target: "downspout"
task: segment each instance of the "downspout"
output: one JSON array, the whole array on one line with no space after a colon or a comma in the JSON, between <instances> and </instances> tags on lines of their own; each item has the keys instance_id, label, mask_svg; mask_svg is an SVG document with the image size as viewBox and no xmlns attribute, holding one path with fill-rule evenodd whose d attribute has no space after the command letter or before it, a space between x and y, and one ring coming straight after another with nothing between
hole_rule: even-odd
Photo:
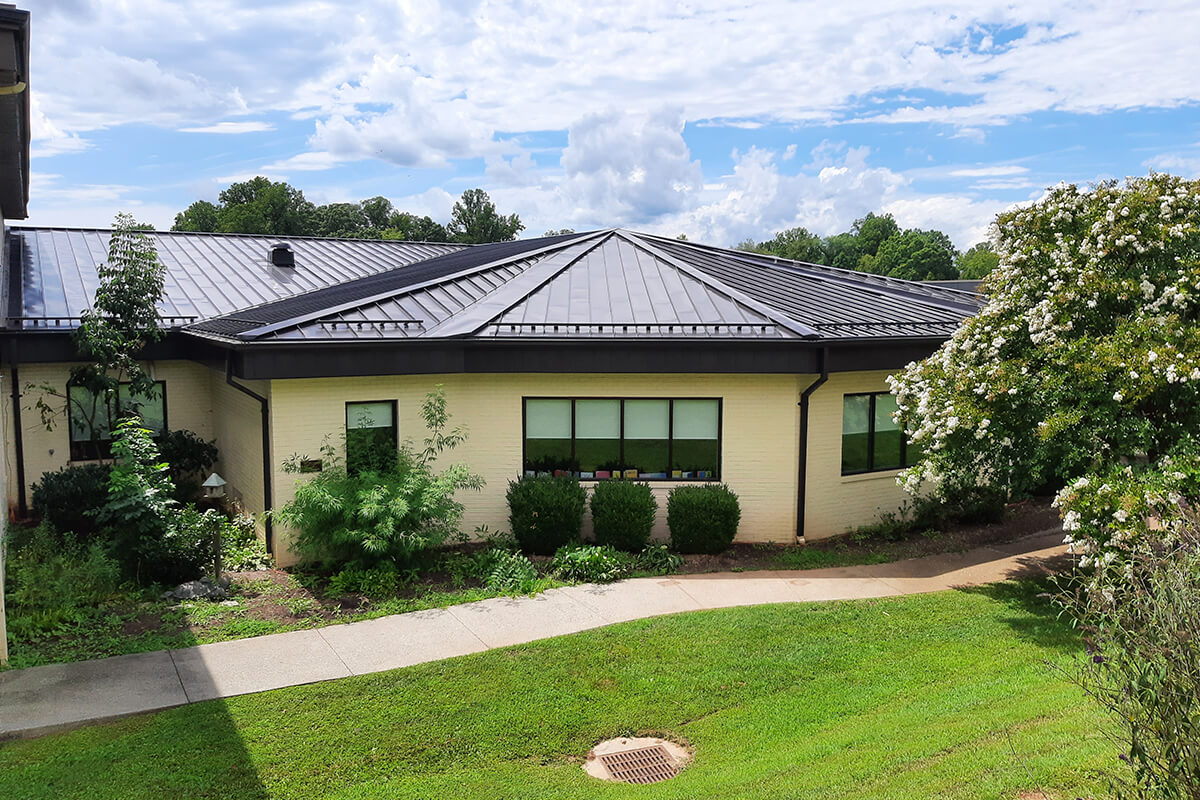
<instances>
[{"instance_id":1,"label":"downspout","mask_svg":"<svg viewBox=\"0 0 1200 800\"><path fill-rule=\"evenodd\" d=\"M269 400L248 388L235 382L233 378L231 352L226 353L226 383L234 388L259 402L261 409L261 428L262 432L264 509L269 512L272 507L272 466L270 453ZM267 513L264 525L265 543L268 553L273 554L273 526L271 516Z\"/></svg>"},{"instance_id":2,"label":"downspout","mask_svg":"<svg viewBox=\"0 0 1200 800\"><path fill-rule=\"evenodd\" d=\"M23 520L27 515L27 504L22 424L20 403L21 398L15 342L10 351L11 363L11 386L13 430L13 437L15 456L16 479L18 486L18 516Z\"/></svg>"},{"instance_id":3,"label":"downspout","mask_svg":"<svg viewBox=\"0 0 1200 800\"><path fill-rule=\"evenodd\" d=\"M800 409L800 434L798 468L798 487L796 533L797 544L805 544L805 526L808 442L809 434L809 401L812 394L828 380L828 347L823 347L819 352L820 376L802 392L799 403Z\"/></svg>"}]
</instances>

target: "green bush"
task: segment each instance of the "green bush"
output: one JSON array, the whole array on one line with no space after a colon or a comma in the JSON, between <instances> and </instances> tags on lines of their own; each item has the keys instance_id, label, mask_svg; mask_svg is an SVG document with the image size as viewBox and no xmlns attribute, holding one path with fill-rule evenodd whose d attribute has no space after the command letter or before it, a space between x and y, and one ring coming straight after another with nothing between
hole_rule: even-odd
<instances>
[{"instance_id":1,"label":"green bush","mask_svg":"<svg viewBox=\"0 0 1200 800\"><path fill-rule=\"evenodd\" d=\"M390 562L379 562L367 568L358 565L346 567L331 577L328 588L328 595L336 597L357 593L373 599L383 598L395 595L403 582L407 582L408 575L403 576L395 564Z\"/></svg>"},{"instance_id":2,"label":"green bush","mask_svg":"<svg viewBox=\"0 0 1200 800\"><path fill-rule=\"evenodd\" d=\"M630 556L609 546L566 545L555 553L551 566L552 571L563 580L584 583L608 583L622 578L629 572L632 560Z\"/></svg>"},{"instance_id":3,"label":"green bush","mask_svg":"<svg viewBox=\"0 0 1200 800\"><path fill-rule=\"evenodd\" d=\"M521 477L510 482L507 494L510 528L522 550L528 553L550 555L566 544L579 541L587 493L575 478L568 476Z\"/></svg>"},{"instance_id":4,"label":"green bush","mask_svg":"<svg viewBox=\"0 0 1200 800\"><path fill-rule=\"evenodd\" d=\"M531 561L521 554L496 549L491 573L487 576L487 587L495 591L527 593L532 591L537 580L537 573Z\"/></svg>"},{"instance_id":5,"label":"green bush","mask_svg":"<svg viewBox=\"0 0 1200 800\"><path fill-rule=\"evenodd\" d=\"M54 472L46 472L32 488L32 510L60 532L71 532L85 539L95 534L101 528L96 519L96 512L107 503L108 495L108 482L112 467L104 464L87 464L66 467Z\"/></svg>"},{"instance_id":6,"label":"green bush","mask_svg":"<svg viewBox=\"0 0 1200 800\"><path fill-rule=\"evenodd\" d=\"M658 506L649 484L612 480L597 483L590 499L594 538L597 544L606 545L631 553L639 552L647 546Z\"/></svg>"},{"instance_id":7,"label":"green bush","mask_svg":"<svg viewBox=\"0 0 1200 800\"><path fill-rule=\"evenodd\" d=\"M119 594L121 573L119 564L107 554L100 543L85 544L70 534L58 535L47 523L23 536L21 546L13 548L7 564L6 601L8 608L8 630L15 639L32 639L54 632L64 625L80 621L96 612L98 606Z\"/></svg>"},{"instance_id":8,"label":"green bush","mask_svg":"<svg viewBox=\"0 0 1200 800\"><path fill-rule=\"evenodd\" d=\"M191 506L183 507L157 538L145 537L137 543L135 554L138 562L137 573L141 582L171 585L196 579L212 569L215 560L217 531L223 532L227 519L217 511L209 510L202 512Z\"/></svg>"},{"instance_id":9,"label":"green bush","mask_svg":"<svg viewBox=\"0 0 1200 800\"><path fill-rule=\"evenodd\" d=\"M402 566L410 563L418 554L441 545L456 530L464 508L454 497L460 489L480 489L484 480L463 465L453 465L439 472L433 468L438 455L461 442L466 436L458 429L445 432L448 419L441 389L428 393L421 412L430 433L423 451L415 451L409 443L399 448L391 467L377 471L361 470L351 473L334 447L323 447L323 471L298 484L293 500L277 512L277 517L299 531L292 548L305 561L338 567L355 564L365 567L389 561ZM301 457L296 456L284 465L287 471L299 473Z\"/></svg>"},{"instance_id":10,"label":"green bush","mask_svg":"<svg viewBox=\"0 0 1200 800\"><path fill-rule=\"evenodd\" d=\"M187 502L196 499L200 493L201 484L218 458L219 452L214 441L207 441L192 431L182 429L165 432L158 441L161 457L168 465L169 475L175 487L174 497L181 502Z\"/></svg>"},{"instance_id":11,"label":"green bush","mask_svg":"<svg viewBox=\"0 0 1200 800\"><path fill-rule=\"evenodd\" d=\"M683 565L683 558L671 552L667 546L662 544L650 544L636 557L636 569L660 575L673 574Z\"/></svg>"},{"instance_id":12,"label":"green bush","mask_svg":"<svg viewBox=\"0 0 1200 800\"><path fill-rule=\"evenodd\" d=\"M667 519L672 548L679 552L713 554L719 553L728 548L735 538L741 514L738 498L726 485L680 486L671 490L668 497L668 512Z\"/></svg>"},{"instance_id":13,"label":"green bush","mask_svg":"<svg viewBox=\"0 0 1200 800\"><path fill-rule=\"evenodd\" d=\"M228 521L223 528L222 539L222 561L223 569L229 571L244 571L270 569L273 565L273 560L267 552L264 544L258 537L254 521L250 516L239 515Z\"/></svg>"}]
</instances>

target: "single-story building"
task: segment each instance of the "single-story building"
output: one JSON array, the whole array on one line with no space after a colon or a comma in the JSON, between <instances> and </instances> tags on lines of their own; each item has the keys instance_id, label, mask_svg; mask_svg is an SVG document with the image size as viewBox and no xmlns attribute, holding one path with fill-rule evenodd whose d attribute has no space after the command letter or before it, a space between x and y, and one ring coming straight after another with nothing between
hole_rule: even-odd
<instances>
[{"instance_id":1,"label":"single-story building","mask_svg":"<svg viewBox=\"0 0 1200 800\"><path fill-rule=\"evenodd\" d=\"M425 433L419 414L421 399L442 384L454 422L468 428L469 440L448 455L486 478L485 490L465 496L464 528L505 529L507 481L525 473L571 471L586 483L624 477L648 481L660 499L658 535L665 536L665 494L680 483L722 481L739 494L743 511L739 540L784 542L832 536L869 521L903 501L894 477L910 455L889 413L895 408L884 378L904 365L933 351L979 304L971 293L615 229L477 246L148 231L168 272L161 316L168 335L144 354L162 392L142 412L157 429L188 429L218 444L218 470L247 512L281 507L305 477L282 470L290 456L317 457L324 441L350 434L420 442ZM70 335L97 289L96 265L107 257L107 230L11 227L5 231L0 301L5 313L0 360L9 383L3 410L10 510L26 515L31 487L44 472L96 457L78 426L65 418L48 431L34 411L43 384L67 393L68 371L77 358ZM290 532L264 521L262 533L281 562L288 563Z\"/></svg>"}]
</instances>

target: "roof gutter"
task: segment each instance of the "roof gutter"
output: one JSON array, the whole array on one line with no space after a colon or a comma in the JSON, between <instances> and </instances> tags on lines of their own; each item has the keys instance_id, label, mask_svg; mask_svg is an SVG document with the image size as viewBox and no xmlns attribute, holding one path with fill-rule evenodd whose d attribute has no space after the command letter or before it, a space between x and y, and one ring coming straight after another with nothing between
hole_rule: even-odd
<instances>
[{"instance_id":1,"label":"roof gutter","mask_svg":"<svg viewBox=\"0 0 1200 800\"><path fill-rule=\"evenodd\" d=\"M270 452L269 402L267 398L234 381L232 369L232 351L226 353L225 367L226 383L230 386L259 402L261 411L263 489L264 511L270 512L272 508L272 466ZM271 515L267 512L264 525L265 543L268 553L274 555L273 540L273 525Z\"/></svg>"},{"instance_id":2,"label":"roof gutter","mask_svg":"<svg viewBox=\"0 0 1200 800\"><path fill-rule=\"evenodd\" d=\"M797 543L805 544L805 530L808 447L810 398L815 391L827 382L829 376L828 369L828 347L823 347L819 352L820 376L802 392L799 403L800 411L800 423L798 469L798 484L796 530Z\"/></svg>"}]
</instances>

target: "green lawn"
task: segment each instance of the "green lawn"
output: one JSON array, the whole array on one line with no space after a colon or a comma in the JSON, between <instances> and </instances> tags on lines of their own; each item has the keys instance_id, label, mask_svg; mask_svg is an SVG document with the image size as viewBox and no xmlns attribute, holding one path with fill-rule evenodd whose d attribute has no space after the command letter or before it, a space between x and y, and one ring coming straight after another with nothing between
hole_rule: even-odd
<instances>
[{"instance_id":1,"label":"green lawn","mask_svg":"<svg viewBox=\"0 0 1200 800\"><path fill-rule=\"evenodd\" d=\"M0 746L0 798L22 798L653 798L1014 798L1041 786L1050 798L1103 796L1111 749L1097 733L1100 715L1043 663L1069 658L1075 641L1029 584L1005 584L980 590L858 602L752 607L659 618L392 672L201 704L45 738ZM696 762L672 781L649 787L601 784L583 775L580 758L596 740L633 733L661 733L692 744Z\"/></svg>"}]
</instances>

